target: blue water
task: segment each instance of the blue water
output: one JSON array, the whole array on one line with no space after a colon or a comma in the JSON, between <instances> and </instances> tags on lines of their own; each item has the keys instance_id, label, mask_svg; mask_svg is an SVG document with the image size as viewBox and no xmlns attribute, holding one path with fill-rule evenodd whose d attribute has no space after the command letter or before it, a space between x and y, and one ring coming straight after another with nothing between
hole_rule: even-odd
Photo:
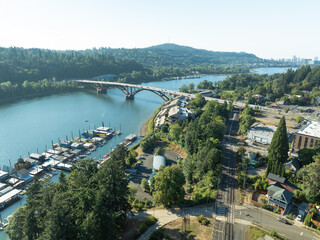
<instances>
[{"instance_id":1,"label":"blue water","mask_svg":"<svg viewBox=\"0 0 320 240\"><path fill-rule=\"evenodd\" d=\"M90 155L90 157L97 158L104 155L112 148L122 141L128 134L133 133L139 135L142 125L162 103L162 99L153 93L146 91L142 91L136 95L134 101L126 101L121 91L117 89L109 89L107 95L98 95L94 92L88 93L84 92L59 94L36 98L26 99L0 105L0 166L7 165L13 165L20 156L27 157L29 152L43 152L47 147L51 149L51 140L55 143L68 136L69 140L72 136L77 136L79 131L101 126L102 120L107 127L108 126L119 129L121 124L122 135L112 138L108 143ZM196 86L200 81L207 80L212 82L224 80L227 76L219 76L209 75L196 79L188 79L143 83L145 85L172 90L177 90L184 84L194 83ZM20 201L1 211L2 219L13 213L14 210L25 203L25 196ZM265 68L255 70L261 74L268 73L283 72L283 68ZM0 240L8 239L4 232L0 232Z\"/></svg>"}]
</instances>

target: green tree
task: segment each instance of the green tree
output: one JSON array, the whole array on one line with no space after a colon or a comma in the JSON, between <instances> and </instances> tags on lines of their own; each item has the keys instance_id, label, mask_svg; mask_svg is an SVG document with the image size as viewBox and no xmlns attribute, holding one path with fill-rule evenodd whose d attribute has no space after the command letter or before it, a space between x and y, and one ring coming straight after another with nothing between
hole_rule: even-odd
<instances>
[{"instance_id":1,"label":"green tree","mask_svg":"<svg viewBox=\"0 0 320 240\"><path fill-rule=\"evenodd\" d=\"M149 192L150 191L150 187L147 179L145 178L143 178L141 182L141 186L144 192Z\"/></svg>"},{"instance_id":2,"label":"green tree","mask_svg":"<svg viewBox=\"0 0 320 240\"><path fill-rule=\"evenodd\" d=\"M309 202L318 202L320 198L320 154L314 157L315 161L305 166L299 170L297 175L298 177L299 178L303 180L302 186L302 190L304 191L306 197Z\"/></svg>"},{"instance_id":3,"label":"green tree","mask_svg":"<svg viewBox=\"0 0 320 240\"><path fill-rule=\"evenodd\" d=\"M296 122L299 123L303 121L304 119L304 117L300 116L299 115L296 119Z\"/></svg>"},{"instance_id":4,"label":"green tree","mask_svg":"<svg viewBox=\"0 0 320 240\"><path fill-rule=\"evenodd\" d=\"M184 198L185 192L182 186L185 184L185 178L181 168L175 165L169 166L160 170L157 175L155 175L151 180L152 184L152 193L154 200L156 204L161 204L165 206L182 202Z\"/></svg>"},{"instance_id":5,"label":"green tree","mask_svg":"<svg viewBox=\"0 0 320 240\"><path fill-rule=\"evenodd\" d=\"M194 83L190 83L188 86L188 91L191 92L193 91L195 87Z\"/></svg>"},{"instance_id":6,"label":"green tree","mask_svg":"<svg viewBox=\"0 0 320 240\"><path fill-rule=\"evenodd\" d=\"M188 88L186 84L183 84L179 89L180 93L181 92L187 93L188 92Z\"/></svg>"},{"instance_id":7,"label":"green tree","mask_svg":"<svg viewBox=\"0 0 320 240\"><path fill-rule=\"evenodd\" d=\"M283 116L280 121L278 125L277 129L274 134L268 152L268 163L266 173L267 174L270 172L283 176L284 174L284 163L288 158L288 154L289 148L287 132L286 125L285 117Z\"/></svg>"}]
</instances>

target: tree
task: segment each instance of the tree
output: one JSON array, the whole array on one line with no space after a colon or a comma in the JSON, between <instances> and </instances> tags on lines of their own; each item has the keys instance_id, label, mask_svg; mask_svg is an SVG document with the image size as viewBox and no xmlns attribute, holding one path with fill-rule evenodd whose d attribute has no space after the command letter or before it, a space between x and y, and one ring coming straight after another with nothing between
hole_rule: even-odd
<instances>
[{"instance_id":1,"label":"tree","mask_svg":"<svg viewBox=\"0 0 320 240\"><path fill-rule=\"evenodd\" d=\"M185 178L181 168L175 165L169 166L160 170L157 175L154 176L151 180L152 190L152 194L154 198L155 203L164 205L165 206L182 202L184 198L185 192L182 186L185 184Z\"/></svg>"},{"instance_id":2,"label":"tree","mask_svg":"<svg viewBox=\"0 0 320 240\"><path fill-rule=\"evenodd\" d=\"M309 164L305 166L299 170L297 175L298 177L299 178L303 180L302 189L304 192L306 197L309 202L319 202L320 196L320 154L318 154L318 155L314 157L314 162Z\"/></svg>"},{"instance_id":3,"label":"tree","mask_svg":"<svg viewBox=\"0 0 320 240\"><path fill-rule=\"evenodd\" d=\"M183 84L179 89L180 93L181 92L187 93L188 92L188 88L186 84Z\"/></svg>"},{"instance_id":4,"label":"tree","mask_svg":"<svg viewBox=\"0 0 320 240\"><path fill-rule=\"evenodd\" d=\"M299 115L296 119L296 122L299 123L303 121L304 121L304 117L300 116Z\"/></svg>"},{"instance_id":5,"label":"tree","mask_svg":"<svg viewBox=\"0 0 320 240\"><path fill-rule=\"evenodd\" d=\"M275 132L272 139L270 147L268 151L268 163L266 173L267 175L269 172L283 176L284 174L284 163L288 158L288 154L289 148L287 132L286 125L285 117L283 116L280 121L276 131Z\"/></svg>"},{"instance_id":6,"label":"tree","mask_svg":"<svg viewBox=\"0 0 320 240\"><path fill-rule=\"evenodd\" d=\"M159 147L157 147L156 149L155 147L154 154L155 155L164 155L165 152L163 148Z\"/></svg>"},{"instance_id":7,"label":"tree","mask_svg":"<svg viewBox=\"0 0 320 240\"><path fill-rule=\"evenodd\" d=\"M144 192L149 192L150 191L150 187L147 179L145 178L143 178L141 182L141 186Z\"/></svg>"},{"instance_id":8,"label":"tree","mask_svg":"<svg viewBox=\"0 0 320 240\"><path fill-rule=\"evenodd\" d=\"M195 87L194 83L190 83L188 86L188 91L191 92L193 91Z\"/></svg>"},{"instance_id":9,"label":"tree","mask_svg":"<svg viewBox=\"0 0 320 240\"><path fill-rule=\"evenodd\" d=\"M24 239L25 235L24 234L24 225L25 221L27 221L24 211L24 208L20 207L13 213L13 216L11 220L10 219L10 223L5 230L11 240L19 240Z\"/></svg>"}]
</instances>

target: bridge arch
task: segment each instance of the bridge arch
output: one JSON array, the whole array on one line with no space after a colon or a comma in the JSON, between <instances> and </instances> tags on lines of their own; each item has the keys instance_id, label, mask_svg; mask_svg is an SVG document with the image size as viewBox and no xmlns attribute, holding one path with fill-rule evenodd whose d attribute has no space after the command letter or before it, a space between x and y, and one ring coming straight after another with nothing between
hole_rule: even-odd
<instances>
[{"instance_id":1,"label":"bridge arch","mask_svg":"<svg viewBox=\"0 0 320 240\"><path fill-rule=\"evenodd\" d=\"M128 86L124 84L122 85L116 84L106 84L102 82L100 83L95 82L95 83L86 82L79 80L81 81L77 81L77 82L94 87L97 91L98 94L103 94L107 93L107 89L111 87L115 87L119 89L125 96L127 100L133 100L135 95L140 92L143 91L148 91L152 92L160 97L165 101L169 101L170 99L170 94L151 88L142 88L134 86Z\"/></svg>"}]
</instances>

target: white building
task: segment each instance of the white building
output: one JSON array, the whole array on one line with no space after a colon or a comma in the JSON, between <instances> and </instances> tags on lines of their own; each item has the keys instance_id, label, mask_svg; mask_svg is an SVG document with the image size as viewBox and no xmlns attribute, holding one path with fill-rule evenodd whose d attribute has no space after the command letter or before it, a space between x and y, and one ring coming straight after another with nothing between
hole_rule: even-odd
<instances>
[{"instance_id":1,"label":"white building","mask_svg":"<svg viewBox=\"0 0 320 240\"><path fill-rule=\"evenodd\" d=\"M263 124L258 122L253 124L248 131L247 138L259 143L266 144L270 144L272 139L273 135L277 128L276 126L268 125Z\"/></svg>"}]
</instances>

